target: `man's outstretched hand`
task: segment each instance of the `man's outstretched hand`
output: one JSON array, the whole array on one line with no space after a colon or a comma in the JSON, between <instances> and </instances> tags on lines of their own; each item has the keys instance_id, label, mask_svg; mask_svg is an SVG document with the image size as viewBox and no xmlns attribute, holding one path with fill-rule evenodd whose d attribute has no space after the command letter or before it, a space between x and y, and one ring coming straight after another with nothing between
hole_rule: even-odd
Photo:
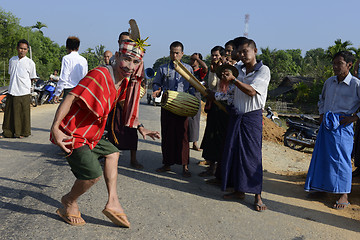
<instances>
[{"instance_id":1,"label":"man's outstretched hand","mask_svg":"<svg viewBox=\"0 0 360 240\"><path fill-rule=\"evenodd\" d=\"M160 133L156 131L151 131L143 127L141 127L138 129L140 133L143 137L143 139L146 139L146 136L148 136L152 138L153 140L160 139Z\"/></svg>"}]
</instances>

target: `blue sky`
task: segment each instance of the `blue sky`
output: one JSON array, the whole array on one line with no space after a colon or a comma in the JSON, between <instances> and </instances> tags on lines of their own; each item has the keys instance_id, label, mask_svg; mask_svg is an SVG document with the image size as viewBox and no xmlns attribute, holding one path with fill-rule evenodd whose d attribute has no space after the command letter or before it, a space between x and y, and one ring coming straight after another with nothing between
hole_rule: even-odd
<instances>
[{"instance_id":1,"label":"blue sky","mask_svg":"<svg viewBox=\"0 0 360 240\"><path fill-rule=\"evenodd\" d=\"M217 45L223 46L227 41L238 36L243 36L245 27L245 14L250 14L248 37L255 40L259 48L282 49L301 49L303 54L308 50L320 47L325 48L334 44L335 39L350 40L356 48L360 47L360 25L359 20L360 4L358 0L341 1L327 0L304 0L300 1L284 0L233 1L169 0L152 1L134 0L130 1L112 0L99 1L87 0L63 0L59 1L39 0L26 1L22 0L1 0L0 6L4 11L12 13L19 18L22 26L32 26L38 21L45 23L49 27L43 29L44 34L60 45L64 45L67 37L71 35L78 36L81 41L80 52L101 44L113 52L117 50L117 40L119 33L129 28L128 20L134 18L138 23L142 38L149 37L148 43L152 45L148 49L144 59L146 67L151 67L156 59L169 55L169 44L177 39L185 45L184 53L189 55L195 52L201 52L205 56L209 54L211 48Z\"/></svg>"}]
</instances>

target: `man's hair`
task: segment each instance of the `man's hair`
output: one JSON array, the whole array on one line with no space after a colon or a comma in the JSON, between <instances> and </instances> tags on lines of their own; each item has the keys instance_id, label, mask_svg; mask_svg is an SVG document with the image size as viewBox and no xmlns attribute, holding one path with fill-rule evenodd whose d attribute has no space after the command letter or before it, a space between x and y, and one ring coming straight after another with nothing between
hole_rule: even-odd
<instances>
[{"instance_id":1,"label":"man's hair","mask_svg":"<svg viewBox=\"0 0 360 240\"><path fill-rule=\"evenodd\" d=\"M243 41L239 46L245 45L246 43L249 47L256 48L257 48L256 45L255 41L251 39L244 39Z\"/></svg>"},{"instance_id":2,"label":"man's hair","mask_svg":"<svg viewBox=\"0 0 360 240\"><path fill-rule=\"evenodd\" d=\"M248 39L245 37L237 37L233 39L233 42L236 49L241 45L243 44L244 40Z\"/></svg>"},{"instance_id":3,"label":"man's hair","mask_svg":"<svg viewBox=\"0 0 360 240\"><path fill-rule=\"evenodd\" d=\"M119 39L120 40L122 36L130 36L129 32L124 32L120 33L118 40Z\"/></svg>"},{"instance_id":4,"label":"man's hair","mask_svg":"<svg viewBox=\"0 0 360 240\"><path fill-rule=\"evenodd\" d=\"M171 51L171 48L180 47L181 47L181 50L183 53L184 47L182 43L178 41L173 41L175 42L171 43L170 48Z\"/></svg>"},{"instance_id":5,"label":"man's hair","mask_svg":"<svg viewBox=\"0 0 360 240\"><path fill-rule=\"evenodd\" d=\"M225 43L225 47L229 45L233 47L234 50L236 47L234 41L235 40L229 40L229 41Z\"/></svg>"},{"instance_id":6,"label":"man's hair","mask_svg":"<svg viewBox=\"0 0 360 240\"><path fill-rule=\"evenodd\" d=\"M219 51L219 52L221 56L225 56L225 49L223 47L219 46L216 46L211 49L211 53L216 52L214 51Z\"/></svg>"},{"instance_id":7,"label":"man's hair","mask_svg":"<svg viewBox=\"0 0 360 240\"><path fill-rule=\"evenodd\" d=\"M340 57L344 57L343 58L346 63L352 62L350 63L354 63L355 59L355 58L351 52L347 51L341 51L337 53L333 56L332 60L334 61L334 59L340 56Z\"/></svg>"},{"instance_id":8,"label":"man's hair","mask_svg":"<svg viewBox=\"0 0 360 240\"><path fill-rule=\"evenodd\" d=\"M20 45L21 44L26 44L29 49L29 44L27 40L23 39L22 39L20 40L19 40L17 44L17 49Z\"/></svg>"},{"instance_id":9,"label":"man's hair","mask_svg":"<svg viewBox=\"0 0 360 240\"><path fill-rule=\"evenodd\" d=\"M71 36L67 38L66 43L66 48L70 50L78 50L80 45L80 39L78 37L74 36Z\"/></svg>"},{"instance_id":10,"label":"man's hair","mask_svg":"<svg viewBox=\"0 0 360 240\"><path fill-rule=\"evenodd\" d=\"M191 55L197 54L198 55L200 60L203 60L202 54L200 53L194 53Z\"/></svg>"}]
</instances>

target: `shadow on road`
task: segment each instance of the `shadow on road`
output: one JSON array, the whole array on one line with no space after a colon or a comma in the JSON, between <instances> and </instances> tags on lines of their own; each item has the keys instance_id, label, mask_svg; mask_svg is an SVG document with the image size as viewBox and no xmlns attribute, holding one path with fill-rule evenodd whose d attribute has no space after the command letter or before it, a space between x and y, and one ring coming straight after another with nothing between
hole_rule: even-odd
<instances>
[{"instance_id":1,"label":"shadow on road","mask_svg":"<svg viewBox=\"0 0 360 240\"><path fill-rule=\"evenodd\" d=\"M181 175L182 166L172 166L174 172L164 173L159 173L155 172L156 168L161 166L161 153L149 151L139 151L138 157L145 166L145 171L135 170L129 167L128 160L119 160L119 174L145 182L163 187L217 200L222 200L223 191L222 193L219 187L210 186L203 182L203 178L198 177L197 173L204 169L191 163L190 169L193 174L192 178L183 178ZM322 211L272 200L264 198L264 202L269 206L269 211L273 211L295 217L341 228L356 232L360 232L360 227L356 220L349 218ZM290 198L301 199L305 201L311 201L306 198L306 194L303 190L303 177L299 176L292 177L279 175L271 173L264 173L264 191L273 194ZM253 209L253 203L254 195L248 193L245 201L239 201L239 203ZM328 203L330 208L335 200ZM253 214L259 214L255 212Z\"/></svg>"}]
</instances>

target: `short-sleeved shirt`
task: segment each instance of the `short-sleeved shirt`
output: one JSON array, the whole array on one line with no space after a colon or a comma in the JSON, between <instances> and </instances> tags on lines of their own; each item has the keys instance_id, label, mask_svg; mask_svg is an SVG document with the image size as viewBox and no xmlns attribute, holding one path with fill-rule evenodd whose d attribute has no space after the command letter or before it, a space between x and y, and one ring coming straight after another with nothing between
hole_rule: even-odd
<instances>
[{"instance_id":1,"label":"short-sleeved shirt","mask_svg":"<svg viewBox=\"0 0 360 240\"><path fill-rule=\"evenodd\" d=\"M26 56L20 59L19 58L18 56L13 56L9 61L9 67L10 81L9 88L8 90L10 95L17 96L21 96L25 95L30 94L31 84L31 79L37 78L35 64L30 58L26 57Z\"/></svg>"},{"instance_id":2,"label":"short-sleeved shirt","mask_svg":"<svg viewBox=\"0 0 360 240\"><path fill-rule=\"evenodd\" d=\"M271 77L270 74L270 69L260 61L255 66L254 71L250 72L251 73L246 74L246 70L245 65L237 65L239 72L238 80L253 87L257 93L255 96L250 96L246 94L236 87L234 93L234 102L233 100L234 107L238 109L240 113L245 113L250 112L256 110L263 109L265 105L267 96L269 82Z\"/></svg>"},{"instance_id":3,"label":"short-sleeved shirt","mask_svg":"<svg viewBox=\"0 0 360 240\"><path fill-rule=\"evenodd\" d=\"M93 149L102 137L108 115L114 106L121 91L121 87L116 91L114 81L109 71L106 67L98 67L89 72L69 94L74 95L79 98L71 107L69 112L62 121L60 125L60 129L67 134L73 136L73 144L68 148L75 149L85 145L88 145L90 149Z\"/></svg>"}]
</instances>

